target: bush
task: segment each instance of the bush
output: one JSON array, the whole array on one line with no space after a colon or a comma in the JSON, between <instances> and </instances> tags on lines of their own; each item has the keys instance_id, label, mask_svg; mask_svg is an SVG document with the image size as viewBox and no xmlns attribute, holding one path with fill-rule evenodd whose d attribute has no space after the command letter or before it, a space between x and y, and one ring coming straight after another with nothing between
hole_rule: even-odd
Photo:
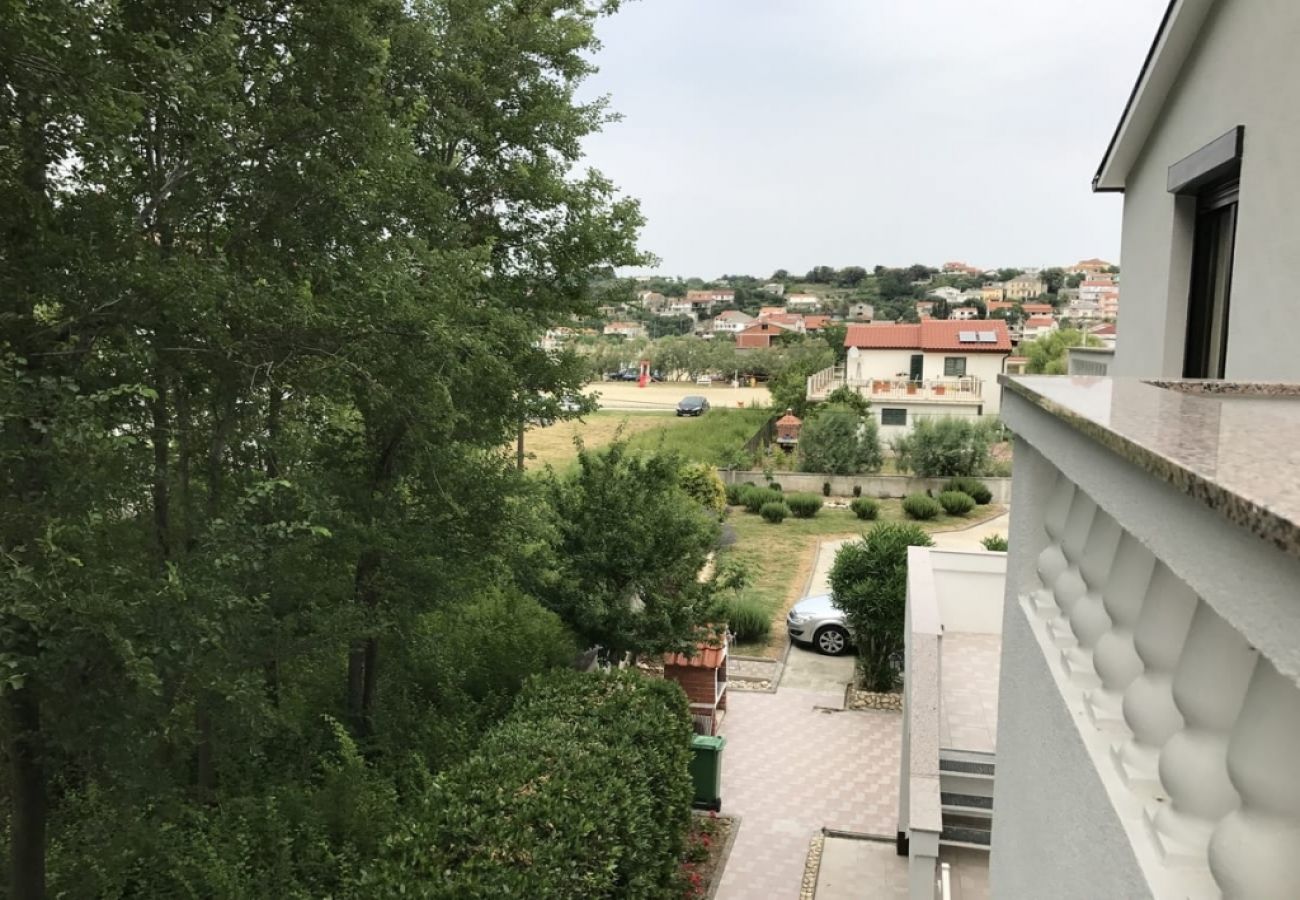
<instances>
[{"instance_id":1,"label":"bush","mask_svg":"<svg viewBox=\"0 0 1300 900\"><path fill-rule=\"evenodd\" d=\"M897 466L901 472L912 472L921 477L973 476L984 471L989 462L990 430L972 418L942 417L934 419L919 419L909 433L894 439Z\"/></svg>"},{"instance_id":2,"label":"bush","mask_svg":"<svg viewBox=\"0 0 1300 900\"><path fill-rule=\"evenodd\" d=\"M965 516L977 506L975 500L968 495L959 491L943 491L938 497L938 501L948 515Z\"/></svg>"},{"instance_id":3,"label":"bush","mask_svg":"<svg viewBox=\"0 0 1300 900\"><path fill-rule=\"evenodd\" d=\"M917 520L929 520L938 516L944 510L939 502L924 494L916 493L903 498L902 507L908 517Z\"/></svg>"},{"instance_id":4,"label":"bush","mask_svg":"<svg viewBox=\"0 0 1300 900\"><path fill-rule=\"evenodd\" d=\"M1008 548L1008 542L1006 537L994 534L986 537L981 541L982 545L988 550L998 552L1005 552Z\"/></svg>"},{"instance_id":5,"label":"bush","mask_svg":"<svg viewBox=\"0 0 1300 900\"><path fill-rule=\"evenodd\" d=\"M770 523L777 524L781 523L785 518L789 516L791 511L789 506L783 501L778 500L766 502L760 510L761 517Z\"/></svg>"},{"instance_id":6,"label":"bush","mask_svg":"<svg viewBox=\"0 0 1300 900\"><path fill-rule=\"evenodd\" d=\"M822 498L810 493L797 493L786 496L785 501L791 512L796 518L811 518L817 515L823 505Z\"/></svg>"},{"instance_id":7,"label":"bush","mask_svg":"<svg viewBox=\"0 0 1300 900\"><path fill-rule=\"evenodd\" d=\"M764 641L769 637L771 629L771 611L762 603L751 597L742 594L729 599L723 606L721 616L726 622L730 631L734 633L738 641L746 643Z\"/></svg>"},{"instance_id":8,"label":"bush","mask_svg":"<svg viewBox=\"0 0 1300 900\"><path fill-rule=\"evenodd\" d=\"M763 506L768 503L782 501L782 493L770 489L751 486L749 491L742 495L742 503L749 512L759 514Z\"/></svg>"},{"instance_id":9,"label":"bush","mask_svg":"<svg viewBox=\"0 0 1300 900\"><path fill-rule=\"evenodd\" d=\"M814 413L803 426L799 442L801 468L805 471L835 474L849 474L878 471L884 464L875 419L865 418L852 409L844 406L826 406Z\"/></svg>"},{"instance_id":10,"label":"bush","mask_svg":"<svg viewBox=\"0 0 1300 900\"><path fill-rule=\"evenodd\" d=\"M830 482L824 482L822 488L822 493L824 497L829 497L831 494L831 486Z\"/></svg>"},{"instance_id":11,"label":"bush","mask_svg":"<svg viewBox=\"0 0 1300 900\"><path fill-rule=\"evenodd\" d=\"M950 479L943 487L943 491L959 491L968 495L979 505L988 505L992 499L992 493L985 483L975 478L962 476Z\"/></svg>"},{"instance_id":12,"label":"bush","mask_svg":"<svg viewBox=\"0 0 1300 900\"><path fill-rule=\"evenodd\" d=\"M852 496L856 498L860 497L862 490L861 485L855 484L852 489Z\"/></svg>"},{"instance_id":13,"label":"bush","mask_svg":"<svg viewBox=\"0 0 1300 900\"><path fill-rule=\"evenodd\" d=\"M751 485L743 483L725 485L725 492L728 505L734 506L743 505L743 493L751 488Z\"/></svg>"},{"instance_id":14,"label":"bush","mask_svg":"<svg viewBox=\"0 0 1300 900\"><path fill-rule=\"evenodd\" d=\"M878 518L879 510L879 503L871 498L857 497L851 502L850 507L857 518L861 520L874 520Z\"/></svg>"},{"instance_id":15,"label":"bush","mask_svg":"<svg viewBox=\"0 0 1300 900\"><path fill-rule=\"evenodd\" d=\"M726 488L714 466L702 463L688 463L681 468L680 483L685 492L710 512L719 515L724 511L728 501Z\"/></svg>"},{"instance_id":16,"label":"bush","mask_svg":"<svg viewBox=\"0 0 1300 900\"><path fill-rule=\"evenodd\" d=\"M692 727L685 695L676 683L648 678L633 670L599 673L562 672L531 680L510 715L489 734L468 761L441 774L423 802L411 804L417 818L387 841L384 857L368 872L369 896L394 896L398 885L418 885L417 896L436 898L485 897L607 897L660 898L672 893L689 825L692 785L688 771Z\"/></svg>"},{"instance_id":17,"label":"bush","mask_svg":"<svg viewBox=\"0 0 1300 900\"><path fill-rule=\"evenodd\" d=\"M783 492L783 488L781 484L777 482L770 482L768 486L770 489L779 492Z\"/></svg>"},{"instance_id":18,"label":"bush","mask_svg":"<svg viewBox=\"0 0 1300 900\"><path fill-rule=\"evenodd\" d=\"M903 654L908 546L932 546L932 540L918 525L903 523L882 523L874 526L863 539L842 546L835 559L829 577L834 604L844 610L859 654L859 667L863 684L868 690L885 691L894 689L898 675L897 662Z\"/></svg>"}]
</instances>

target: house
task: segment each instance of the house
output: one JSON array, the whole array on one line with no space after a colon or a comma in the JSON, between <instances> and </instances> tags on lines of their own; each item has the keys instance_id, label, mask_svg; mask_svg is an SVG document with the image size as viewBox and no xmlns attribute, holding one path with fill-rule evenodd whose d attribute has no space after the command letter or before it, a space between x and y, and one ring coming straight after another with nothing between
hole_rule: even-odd
<instances>
[{"instance_id":1,"label":"house","mask_svg":"<svg viewBox=\"0 0 1300 900\"><path fill-rule=\"evenodd\" d=\"M761 321L770 322L783 326L788 330L795 333L804 333L806 329L806 324L804 316L796 313L786 312L763 317Z\"/></svg>"},{"instance_id":2,"label":"house","mask_svg":"<svg viewBox=\"0 0 1300 900\"><path fill-rule=\"evenodd\" d=\"M1032 315L1047 316L1054 315L1055 311L1054 307L1049 303L1021 303L1021 309L1026 316L1034 316Z\"/></svg>"},{"instance_id":3,"label":"house","mask_svg":"<svg viewBox=\"0 0 1300 900\"><path fill-rule=\"evenodd\" d=\"M918 300L915 304L916 311L919 317L931 316L936 302L932 300Z\"/></svg>"},{"instance_id":4,"label":"house","mask_svg":"<svg viewBox=\"0 0 1300 900\"><path fill-rule=\"evenodd\" d=\"M956 261L945 262L942 267L943 274L957 274L978 275L982 274L982 270L976 267L970 266L963 262Z\"/></svg>"},{"instance_id":5,"label":"house","mask_svg":"<svg viewBox=\"0 0 1300 900\"><path fill-rule=\"evenodd\" d=\"M785 286L783 283L776 282L763 285L762 290L770 295L781 296L785 293Z\"/></svg>"},{"instance_id":6,"label":"house","mask_svg":"<svg viewBox=\"0 0 1300 900\"><path fill-rule=\"evenodd\" d=\"M730 289L704 289L702 290L688 290L685 299L696 312L706 312L718 305L726 305L734 303L735 297L735 291Z\"/></svg>"},{"instance_id":7,"label":"house","mask_svg":"<svg viewBox=\"0 0 1300 900\"><path fill-rule=\"evenodd\" d=\"M915 324L850 324L845 339L847 358L844 367L831 367L809 378L809 399L820 400L837 387L847 386L871 400L873 412L884 435L904 433L920 418L942 416L976 417L996 414L1001 398L995 382L1013 348L1004 321L969 322L930 320Z\"/></svg>"},{"instance_id":8,"label":"house","mask_svg":"<svg viewBox=\"0 0 1300 900\"><path fill-rule=\"evenodd\" d=\"M546 330L543 336L536 344L539 349L551 351L559 349L568 341L578 334L574 329L562 326L558 326Z\"/></svg>"},{"instance_id":9,"label":"house","mask_svg":"<svg viewBox=\"0 0 1300 900\"><path fill-rule=\"evenodd\" d=\"M928 292L927 296L943 300L950 304L955 304L961 299L963 292L951 286L942 286Z\"/></svg>"},{"instance_id":10,"label":"house","mask_svg":"<svg viewBox=\"0 0 1300 900\"><path fill-rule=\"evenodd\" d=\"M764 306L759 309L758 317L759 319L767 318L771 316L784 314L786 311L785 307L779 306Z\"/></svg>"},{"instance_id":11,"label":"house","mask_svg":"<svg viewBox=\"0 0 1300 900\"><path fill-rule=\"evenodd\" d=\"M972 301L977 300L984 302L983 291L978 288L972 288L961 292L958 299L958 303L968 304Z\"/></svg>"},{"instance_id":12,"label":"house","mask_svg":"<svg viewBox=\"0 0 1300 900\"><path fill-rule=\"evenodd\" d=\"M742 331L756 320L755 318L737 310L729 310L718 314L713 320L712 329L714 333L727 333L734 334Z\"/></svg>"},{"instance_id":13,"label":"house","mask_svg":"<svg viewBox=\"0 0 1300 900\"><path fill-rule=\"evenodd\" d=\"M699 313L700 307L698 303L686 297L680 298L669 298L665 306L657 313L662 316L685 316L695 319Z\"/></svg>"},{"instance_id":14,"label":"house","mask_svg":"<svg viewBox=\"0 0 1300 900\"><path fill-rule=\"evenodd\" d=\"M854 302L848 306L848 319L855 321L871 321L874 317L874 308L872 304L863 302Z\"/></svg>"},{"instance_id":15,"label":"house","mask_svg":"<svg viewBox=\"0 0 1300 900\"><path fill-rule=\"evenodd\" d=\"M604 325L603 334L607 336L614 335L621 336L625 338L643 338L647 336L647 329L640 323L628 321L614 321Z\"/></svg>"},{"instance_id":16,"label":"house","mask_svg":"<svg viewBox=\"0 0 1300 900\"><path fill-rule=\"evenodd\" d=\"M1026 318L1021 326L1021 340L1028 341L1037 339L1057 330L1059 326L1057 319L1051 316L1043 315L1033 315Z\"/></svg>"},{"instance_id":17,"label":"house","mask_svg":"<svg viewBox=\"0 0 1300 900\"><path fill-rule=\"evenodd\" d=\"M799 293L801 294L791 294L786 297L786 309L793 309L806 310L817 309L822 302L819 296L812 294Z\"/></svg>"},{"instance_id":18,"label":"house","mask_svg":"<svg viewBox=\"0 0 1300 900\"><path fill-rule=\"evenodd\" d=\"M642 291L637 294L637 299L644 309L651 312L657 312L665 307L667 299L664 294L651 291Z\"/></svg>"},{"instance_id":19,"label":"house","mask_svg":"<svg viewBox=\"0 0 1300 900\"><path fill-rule=\"evenodd\" d=\"M1099 303L1076 300L1068 305L1065 309L1065 315L1072 323L1083 324L1104 319Z\"/></svg>"},{"instance_id":20,"label":"house","mask_svg":"<svg viewBox=\"0 0 1300 900\"><path fill-rule=\"evenodd\" d=\"M1046 284L1038 274L1028 272L1003 282L1004 294L1005 298L1011 300L1028 300L1036 298L1046 292Z\"/></svg>"},{"instance_id":21,"label":"house","mask_svg":"<svg viewBox=\"0 0 1300 900\"><path fill-rule=\"evenodd\" d=\"M986 310L989 316L998 311L1008 311L1020 305L1010 301L999 301L995 300L986 304Z\"/></svg>"},{"instance_id":22,"label":"house","mask_svg":"<svg viewBox=\"0 0 1300 900\"><path fill-rule=\"evenodd\" d=\"M1299 426L1297 326L1288 289L1300 244L1300 120L1300 55L1295 54L1300 5L1216 0L1171 1L1094 179L1095 190L1123 193L1123 343L1117 344L1107 378L1014 377L1004 380L1002 418L1016 438L1000 668L995 813L990 862L991 894L997 897L1294 897L1300 833L1300 669L1296 585L1300 583L1300 468L1286 435Z\"/></svg>"},{"instance_id":23,"label":"house","mask_svg":"<svg viewBox=\"0 0 1300 900\"><path fill-rule=\"evenodd\" d=\"M974 320L979 318L979 310L973 306L951 306L948 311L948 316L949 320L957 321L966 320Z\"/></svg>"},{"instance_id":24,"label":"house","mask_svg":"<svg viewBox=\"0 0 1300 900\"><path fill-rule=\"evenodd\" d=\"M1091 259L1082 260L1066 269L1067 274L1082 274L1086 276L1092 276L1100 273L1104 273L1115 267L1110 262L1096 258Z\"/></svg>"},{"instance_id":25,"label":"house","mask_svg":"<svg viewBox=\"0 0 1300 900\"><path fill-rule=\"evenodd\" d=\"M802 324L805 331L809 333L819 332L828 327L832 318L828 315L813 314L815 315L807 315L802 317Z\"/></svg>"},{"instance_id":26,"label":"house","mask_svg":"<svg viewBox=\"0 0 1300 900\"><path fill-rule=\"evenodd\" d=\"M1101 341L1104 346L1112 350L1115 348L1117 340L1117 326L1113 323L1104 323L1086 329L1089 335L1096 338Z\"/></svg>"},{"instance_id":27,"label":"house","mask_svg":"<svg viewBox=\"0 0 1300 900\"><path fill-rule=\"evenodd\" d=\"M1005 288L1003 284L994 282L987 282L980 288L980 295L982 300L986 305L991 302L997 301L1001 301L1005 299Z\"/></svg>"},{"instance_id":28,"label":"house","mask_svg":"<svg viewBox=\"0 0 1300 900\"><path fill-rule=\"evenodd\" d=\"M737 350L770 348L774 339L780 335L794 333L791 329L779 323L766 319L761 319L750 324L736 335L736 342L735 346Z\"/></svg>"}]
</instances>

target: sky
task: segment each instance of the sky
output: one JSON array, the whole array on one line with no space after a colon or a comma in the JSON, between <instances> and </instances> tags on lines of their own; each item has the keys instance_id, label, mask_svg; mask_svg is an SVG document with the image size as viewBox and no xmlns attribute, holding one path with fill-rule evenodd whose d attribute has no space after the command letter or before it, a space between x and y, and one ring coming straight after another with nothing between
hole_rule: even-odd
<instances>
[{"instance_id":1,"label":"sky","mask_svg":"<svg viewBox=\"0 0 1300 900\"><path fill-rule=\"evenodd\" d=\"M634 0L599 25L598 72L583 88L583 97L605 95L622 119L586 141L587 162L640 202L647 221L641 245L662 260L654 271L679 276L768 275L779 267L801 274L815 265L899 266L960 260L983 267L1064 265L1095 256L1119 262L1121 197L1091 192L1090 184L1156 31L1166 0L731 0Z\"/></svg>"}]
</instances>

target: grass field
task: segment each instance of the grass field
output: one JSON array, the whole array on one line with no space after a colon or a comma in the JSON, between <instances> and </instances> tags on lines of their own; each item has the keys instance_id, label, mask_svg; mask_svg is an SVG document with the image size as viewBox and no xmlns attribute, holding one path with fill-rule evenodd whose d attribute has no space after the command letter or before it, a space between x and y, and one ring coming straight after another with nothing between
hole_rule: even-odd
<instances>
[{"instance_id":1,"label":"grass field","mask_svg":"<svg viewBox=\"0 0 1300 900\"><path fill-rule=\"evenodd\" d=\"M874 522L858 520L850 510L825 508L811 519L788 518L779 525L773 525L739 507L732 507L726 522L735 529L736 542L724 551L722 560L738 562L749 571L750 585L746 592L771 610L773 628L766 644L740 644L735 647L737 654L776 657L783 653L787 642L784 620L790 606L801 597L814 564L816 547L823 540L856 537L868 530ZM942 531L963 528L996 516L1005 511L1004 507L989 505L979 507L967 517L942 516L928 522L917 523L928 531ZM881 499L879 521L906 521L899 499Z\"/></svg>"},{"instance_id":2,"label":"grass field","mask_svg":"<svg viewBox=\"0 0 1300 900\"><path fill-rule=\"evenodd\" d=\"M578 421L569 421L529 430L525 437L528 468L539 468L548 464L557 469L564 469L576 459L577 453L573 438L580 437L589 450L610 444L620 429L634 449L650 451L675 451L688 459L718 464L724 454L743 445L771 415L770 411L761 409L714 409L698 418L679 418L674 413L657 412L597 411Z\"/></svg>"}]
</instances>

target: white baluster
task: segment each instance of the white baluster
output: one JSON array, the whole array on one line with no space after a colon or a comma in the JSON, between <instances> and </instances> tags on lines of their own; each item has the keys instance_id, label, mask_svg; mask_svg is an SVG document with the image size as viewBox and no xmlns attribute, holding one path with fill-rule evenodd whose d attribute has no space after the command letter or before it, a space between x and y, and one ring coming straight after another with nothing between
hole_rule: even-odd
<instances>
[{"instance_id":1,"label":"white baluster","mask_svg":"<svg viewBox=\"0 0 1300 900\"><path fill-rule=\"evenodd\" d=\"M1068 564L1061 546L1068 516L1076 491L1075 484L1059 473L1052 489L1044 516L1044 526L1049 542L1048 546L1038 554L1036 565L1036 570L1044 586L1050 586L1065 569Z\"/></svg>"},{"instance_id":2,"label":"white baluster","mask_svg":"<svg viewBox=\"0 0 1300 900\"><path fill-rule=\"evenodd\" d=\"M1098 683L1092 670L1091 649L1111 624L1104 607L1102 592L1111 570L1123 531L1115 520L1099 507L1094 514L1078 571L1086 588L1085 593L1074 602L1066 617L1051 625L1058 633L1058 644L1067 645L1078 643L1076 647L1063 651L1062 658L1067 670L1077 679L1093 684Z\"/></svg>"},{"instance_id":3,"label":"white baluster","mask_svg":"<svg viewBox=\"0 0 1300 900\"><path fill-rule=\"evenodd\" d=\"M1100 681L1100 686L1086 697L1090 714L1095 723L1113 722L1119 718L1123 692L1142 672L1143 664L1135 646L1135 630L1154 573L1155 557L1132 535L1124 533L1116 552L1115 560L1105 586L1102 597L1110 628L1098 638L1092 654L1093 667Z\"/></svg>"},{"instance_id":4,"label":"white baluster","mask_svg":"<svg viewBox=\"0 0 1300 900\"><path fill-rule=\"evenodd\" d=\"M1131 786L1138 782L1154 782L1159 751L1168 739L1183 726L1182 716L1174 702L1172 688L1173 677L1198 601L1194 593L1162 563L1157 561L1134 633L1134 645L1142 665L1142 671L1126 688L1122 703L1123 717L1132 737L1115 752L1121 775Z\"/></svg>"},{"instance_id":5,"label":"white baluster","mask_svg":"<svg viewBox=\"0 0 1300 900\"><path fill-rule=\"evenodd\" d=\"M1075 491L1061 544L1063 553L1067 561L1067 566L1048 587L1052 605L1040 605L1040 613L1054 620L1059 620L1068 615L1086 591L1086 585L1079 569L1097 508L1095 502L1081 491ZM1059 643L1073 643L1063 620L1059 625L1049 625L1049 631Z\"/></svg>"},{"instance_id":6,"label":"white baluster","mask_svg":"<svg viewBox=\"0 0 1300 900\"><path fill-rule=\"evenodd\" d=\"M1169 801L1151 810L1155 834L1166 855L1188 858L1202 865L1214 826L1238 805L1239 797L1228 775L1226 759L1230 735L1243 705L1259 655L1238 632L1203 601L1199 602L1173 680L1173 697L1184 720L1184 727L1171 736L1160 752L1159 777Z\"/></svg>"},{"instance_id":7,"label":"white baluster","mask_svg":"<svg viewBox=\"0 0 1300 900\"><path fill-rule=\"evenodd\" d=\"M1300 770L1295 757L1300 744L1300 688L1280 674L1264 659L1257 665L1227 751L1227 772L1240 796L1240 806L1225 817L1215 830L1209 846L1209 863L1213 876L1226 898L1289 897L1298 894L1296 864L1300 857Z\"/></svg>"}]
</instances>

